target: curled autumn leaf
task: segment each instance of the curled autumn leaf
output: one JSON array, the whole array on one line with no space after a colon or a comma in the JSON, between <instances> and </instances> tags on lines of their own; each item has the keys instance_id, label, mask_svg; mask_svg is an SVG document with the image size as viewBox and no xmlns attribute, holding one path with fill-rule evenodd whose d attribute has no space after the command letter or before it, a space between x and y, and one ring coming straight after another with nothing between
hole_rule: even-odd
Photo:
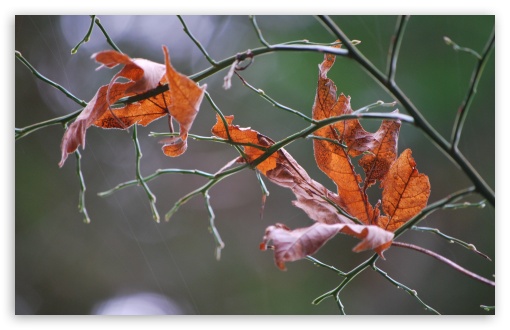
<instances>
[{"instance_id":1,"label":"curled autumn leaf","mask_svg":"<svg viewBox=\"0 0 510 330\"><path fill-rule=\"evenodd\" d=\"M172 117L179 123L181 130L178 142L170 141L172 145L163 147L164 154L175 157L185 151L187 134L195 117L201 102L206 85L199 87L190 79L174 70L171 66L167 48L163 46L165 57L165 65L138 58L133 59L126 55L112 50L99 52L92 56L97 62L102 64L98 69L103 67L112 68L118 65L123 65L122 69L113 77L108 85L101 86L94 96L76 119L68 128L64 134L61 145L62 156L59 166L63 165L69 154L73 152L81 145L85 148L85 140L86 130L93 125L103 128L113 128L124 129L136 124L145 126L153 121L166 115L170 115L169 123ZM122 98L139 95L165 84L169 85L169 91L120 107L114 107L115 102ZM121 78L126 79L128 82L117 82Z\"/></svg>"},{"instance_id":2,"label":"curled autumn leaf","mask_svg":"<svg viewBox=\"0 0 510 330\"><path fill-rule=\"evenodd\" d=\"M309 227L292 230L281 224L268 227L260 247L263 251L268 248L269 241L273 241L275 263L280 269L285 270L285 262L298 260L314 253L338 232L356 237L362 241L352 250L356 252L371 249L383 257L383 252L391 246L395 231L421 211L426 206L430 193L430 184L427 176L418 172L409 148L398 157L397 144L401 123L397 120L384 120L375 133L367 132L362 126L358 119L351 117L320 128L315 131L314 154L317 165L337 186L337 194L331 192L308 177L306 173L283 149L273 154L274 160L270 168L264 168L262 172L273 182L291 189L298 199L293 204L303 209L316 223ZM337 88L333 81L327 77L328 71L333 67L335 56L327 53L319 68L318 86L312 112L313 119L318 121L334 117L353 114L350 104L350 98L342 94L337 97ZM378 181L382 190L382 201L373 206L369 202L366 191ZM358 174L352 162L353 158L361 156L358 162L364 173L364 179ZM355 224L347 217L339 214L346 214L359 220L360 224ZM251 139L251 143L257 143L257 139ZM255 137L259 133L252 131ZM384 214L381 214L381 203ZM264 153L259 150L258 155Z\"/></svg>"},{"instance_id":3,"label":"curled autumn leaf","mask_svg":"<svg viewBox=\"0 0 510 330\"><path fill-rule=\"evenodd\" d=\"M296 260L314 252L319 248L332 236L340 231L363 240L353 249L357 251L372 249L382 256L382 252L390 246L393 234L375 226L360 226L355 224L348 218L340 213L334 204L339 202L339 196L326 188L321 184L310 178L308 174L285 149L279 149L273 153L266 159L255 167L272 182L280 186L290 189L297 198L293 203L296 207L300 208L311 218L324 226L309 227L311 231L306 228L295 231L283 230L282 224L276 227L272 226L267 229L263 247L271 238L275 246L275 251L280 251L281 245L286 240L282 237L300 236L295 242L301 245L292 245L307 254L292 252L293 258L281 260L286 261ZM274 143L271 139L250 128L243 128L232 124L233 116L225 116L227 127L218 115L217 121L212 130L213 134L238 144L245 144L244 149L246 159L239 158L238 161L247 161L251 164L264 154L264 149L270 148ZM317 234L316 230L321 233L330 232L331 236ZM304 237L302 233L315 233ZM306 244L300 239L308 239ZM275 228L281 229L284 231L272 230ZM287 236L278 234L285 232Z\"/></svg>"},{"instance_id":4,"label":"curled autumn leaf","mask_svg":"<svg viewBox=\"0 0 510 330\"><path fill-rule=\"evenodd\" d=\"M317 222L311 226L304 228L300 228L293 230L282 224L278 224L267 228L260 247L261 251L267 249L269 241L273 242L274 255L275 263L280 270L285 270L285 262L293 261L301 259L313 254L318 250L330 239L338 233L343 233L357 238L362 241L354 247L353 251L357 252L372 249L382 256L383 251L389 247L393 238L393 233L384 230L376 226L369 226L353 224L325 224Z\"/></svg>"}]
</instances>

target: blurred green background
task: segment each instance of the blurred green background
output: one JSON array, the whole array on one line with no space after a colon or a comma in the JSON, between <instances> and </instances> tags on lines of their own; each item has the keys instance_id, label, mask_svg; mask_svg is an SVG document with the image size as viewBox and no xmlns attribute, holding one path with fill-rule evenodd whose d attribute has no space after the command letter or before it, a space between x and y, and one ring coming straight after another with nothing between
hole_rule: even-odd
<instances>
[{"instance_id":1,"label":"blurred green background","mask_svg":"<svg viewBox=\"0 0 510 330\"><path fill-rule=\"evenodd\" d=\"M15 143L15 314L338 314L337 305L331 298L314 307L310 301L341 283L338 276L305 260L287 264L286 273L274 267L272 252L261 252L258 248L266 227L280 221L293 229L311 224L305 213L291 205L293 193L267 182L270 193L261 219L261 190L253 171L244 171L219 183L211 191L211 201L216 217L216 225L226 246L219 262L214 258L215 240L208 230L208 217L203 199L199 195L183 206L169 222L153 222L146 194L141 187L129 187L103 199L96 194L135 177L135 152L130 131L89 129L81 165L87 187L86 204L92 222L86 225L77 209L79 189L74 156L70 156L63 168L58 167L63 128L56 125L35 132ZM494 16L411 16L400 52L396 81L429 122L448 140L456 112L465 96L476 61L471 54L456 52L442 41L446 35L458 44L481 52L494 26ZM94 71L98 65L89 57L95 52L111 48L96 26L89 41L73 56L69 51L83 38L90 24L89 16L15 16L15 48L42 73L88 102L100 85L106 84L118 69ZM385 253L386 259L377 265L397 280L417 291L420 298L443 314L488 314L478 306L495 304L495 290L469 278L431 258L413 251L392 248ZM186 34L176 16L100 16L101 22L117 45L128 55L163 63L162 45L168 45L174 68L189 76L210 66ZM399 239L430 249L489 279L495 272L495 214L493 206L433 212L421 223L473 244L493 259L493 263L429 233L408 232ZM277 101L310 116L322 53L281 52L260 56L241 75L256 88L260 88ZM225 70L202 81L224 114L234 114L237 125L253 128L277 141L307 126L302 119L275 108L234 79L231 90L222 89ZM494 190L495 181L495 60L492 52L466 122L460 144L461 151ZM341 298L347 314L428 314L413 298L371 270L366 270L342 291ZM163 156L157 138L147 136L150 131L167 132L165 119L139 129L142 152L142 174L147 175L160 168L184 168L215 172L236 156L235 149L218 143L190 141L187 153L177 159ZM60 92L35 78L23 64L15 59L15 126L21 127L76 111L79 107ZM430 203L472 185L465 175L414 126L402 124L398 152L411 147L420 172L428 174L432 188ZM190 29L215 60L261 46L247 16L183 16ZM358 48L385 73L389 44L396 25L397 16L334 16L335 21L351 39L362 40ZM393 99L352 60L339 57L329 75L335 82L339 91L351 96L353 110L380 100L390 103ZM335 39L313 16L257 16L258 23L268 43L305 39L317 42L331 42ZM162 216L182 196L207 182L201 177L168 174L149 183ZM340 234L319 251L316 257L347 272L370 256L370 252L358 253L350 252L357 240ZM313 158L311 140L293 142L287 149L315 180L334 190L334 184L318 169ZM209 136L216 115L205 99L190 133ZM366 130L377 130L379 121L362 121ZM477 202L482 198L475 194L467 200ZM384 107L375 111L393 111Z\"/></svg>"}]
</instances>

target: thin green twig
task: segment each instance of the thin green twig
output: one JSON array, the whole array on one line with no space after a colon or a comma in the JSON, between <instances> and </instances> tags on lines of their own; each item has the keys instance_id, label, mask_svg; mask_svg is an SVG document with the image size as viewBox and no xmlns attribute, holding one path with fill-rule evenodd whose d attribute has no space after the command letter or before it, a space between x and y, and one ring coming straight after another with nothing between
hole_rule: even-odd
<instances>
[{"instance_id":1,"label":"thin green twig","mask_svg":"<svg viewBox=\"0 0 510 330\"><path fill-rule=\"evenodd\" d=\"M155 204L156 202L156 196L152 193L140 172L140 164L142 155L138 139L137 128L136 123L133 128L133 133L132 138L135 146L136 154L136 177L138 182L144 189L149 199L150 206L153 216L154 220L159 223L160 217Z\"/></svg>"},{"instance_id":2,"label":"thin green twig","mask_svg":"<svg viewBox=\"0 0 510 330\"><path fill-rule=\"evenodd\" d=\"M177 15L177 17L181 23L184 31L200 50L205 57L209 63L215 67L219 65L219 63L212 58L205 49L202 45L194 36L188 28L185 22L181 16L182 15Z\"/></svg>"},{"instance_id":3,"label":"thin green twig","mask_svg":"<svg viewBox=\"0 0 510 330\"><path fill-rule=\"evenodd\" d=\"M122 52L118 46L116 45L107 32L101 23L100 19L97 16L94 21L95 23L100 29L105 37L107 41L113 49L120 53L122 53Z\"/></svg>"},{"instance_id":4,"label":"thin green twig","mask_svg":"<svg viewBox=\"0 0 510 330\"><path fill-rule=\"evenodd\" d=\"M326 264L311 256L306 256L305 258L310 261L315 265L318 266L331 270L335 272L339 275L344 277L348 275L342 271L338 269L333 266Z\"/></svg>"},{"instance_id":5,"label":"thin green twig","mask_svg":"<svg viewBox=\"0 0 510 330\"><path fill-rule=\"evenodd\" d=\"M22 128L15 128L15 141L26 136L42 128L43 128L58 124L62 124L64 125L75 119L81 113L83 109L79 109L79 110L67 115L48 120L41 122L36 123Z\"/></svg>"},{"instance_id":6,"label":"thin green twig","mask_svg":"<svg viewBox=\"0 0 510 330\"><path fill-rule=\"evenodd\" d=\"M490 257L476 249L475 245L465 242L461 240L445 234L440 231L436 228L422 227L414 226L410 228L413 230L424 232L429 232L437 235L445 239L449 242L452 243L456 243L460 245L469 250L474 252L490 261L492 261Z\"/></svg>"},{"instance_id":7,"label":"thin green twig","mask_svg":"<svg viewBox=\"0 0 510 330\"><path fill-rule=\"evenodd\" d=\"M403 15L398 18L396 30L391 40L390 53L389 51L388 61L387 78L389 82L394 81L396 72L398 57L400 48L403 38L404 33L409 17L408 15Z\"/></svg>"},{"instance_id":8,"label":"thin green twig","mask_svg":"<svg viewBox=\"0 0 510 330\"><path fill-rule=\"evenodd\" d=\"M79 181L80 187L79 199L78 208L79 212L84 214L84 222L90 224L91 220L88 214L85 203L85 197L86 187L83 175L81 168L81 153L77 149L75 153L76 157L76 170Z\"/></svg>"},{"instance_id":9,"label":"thin green twig","mask_svg":"<svg viewBox=\"0 0 510 330\"><path fill-rule=\"evenodd\" d=\"M236 72L235 71L236 74L240 79L246 87L247 87L256 93L275 107L276 107L291 113L300 117L306 121L312 123L316 122L315 120L307 116L300 112L275 101L275 100L268 96L262 89L258 89L249 84L245 79Z\"/></svg>"},{"instance_id":10,"label":"thin green twig","mask_svg":"<svg viewBox=\"0 0 510 330\"><path fill-rule=\"evenodd\" d=\"M217 260L220 260L221 256L221 251L224 247L225 245L221 238L219 233L214 223L215 217L213 209L210 203L210 197L207 189L203 193L204 199L206 204L206 208L209 216L210 230L213 235L214 239L215 239L216 245L215 255Z\"/></svg>"},{"instance_id":11,"label":"thin green twig","mask_svg":"<svg viewBox=\"0 0 510 330\"><path fill-rule=\"evenodd\" d=\"M78 50L80 46L84 43L88 42L90 39L91 34L93 29L96 15L91 15L91 20L89 28L86 34L82 40L71 50L71 54L75 54Z\"/></svg>"},{"instance_id":12,"label":"thin green twig","mask_svg":"<svg viewBox=\"0 0 510 330\"><path fill-rule=\"evenodd\" d=\"M69 98L75 102L83 107L84 107L88 104L85 101L81 100L75 96L65 88L49 79L37 71L22 55L19 51L15 51L15 55L17 59L21 61L35 76L44 82L56 88L66 95Z\"/></svg>"},{"instance_id":13,"label":"thin green twig","mask_svg":"<svg viewBox=\"0 0 510 330\"><path fill-rule=\"evenodd\" d=\"M424 306L425 310L431 311L432 312L438 315L440 315L440 313L425 303L419 298L417 293L416 290L411 289L408 287L390 277L387 273L383 271L374 264L373 263L372 267L374 270L385 278L391 283L397 287L397 289L402 289L404 290L413 297L422 305Z\"/></svg>"},{"instance_id":14,"label":"thin green twig","mask_svg":"<svg viewBox=\"0 0 510 330\"><path fill-rule=\"evenodd\" d=\"M473 100L476 93L478 84L491 53L494 48L495 38L495 31L493 30L488 42L485 48L481 57L477 54L478 61L472 75L469 89L464 100L457 113L453 127L452 132L451 142L452 150L455 151L457 150L461 135L464 124L467 117L468 112Z\"/></svg>"},{"instance_id":15,"label":"thin green twig","mask_svg":"<svg viewBox=\"0 0 510 330\"><path fill-rule=\"evenodd\" d=\"M459 51L468 53L472 55L480 61L482 60L482 56L478 53L472 49L467 47L462 47L457 44L448 37L444 35L443 39L446 44L447 45L452 46L453 50L455 51Z\"/></svg>"},{"instance_id":16,"label":"thin green twig","mask_svg":"<svg viewBox=\"0 0 510 330\"><path fill-rule=\"evenodd\" d=\"M166 213L165 218L166 221L169 221L173 214L177 212L179 208L196 195L203 194L206 192L222 180L226 178L247 168L248 168L248 164L243 164L243 165L215 174L213 179L210 179L207 183L182 197L178 200L170 210Z\"/></svg>"},{"instance_id":17,"label":"thin green twig","mask_svg":"<svg viewBox=\"0 0 510 330\"><path fill-rule=\"evenodd\" d=\"M188 174L202 176L211 179L215 178L215 175L195 169L191 170L185 169L158 169L156 172L141 179L145 182L148 182L162 175L167 174ZM98 196L103 197L109 196L113 194L113 193L117 191L133 185L138 185L139 183L138 179L135 179L121 183L109 190L102 192L98 193Z\"/></svg>"},{"instance_id":18,"label":"thin green twig","mask_svg":"<svg viewBox=\"0 0 510 330\"><path fill-rule=\"evenodd\" d=\"M269 48L272 46L265 40L259 27L257 23L256 18L254 15L250 15L249 17L252 24L254 28L258 38L261 43L265 46Z\"/></svg>"}]
</instances>

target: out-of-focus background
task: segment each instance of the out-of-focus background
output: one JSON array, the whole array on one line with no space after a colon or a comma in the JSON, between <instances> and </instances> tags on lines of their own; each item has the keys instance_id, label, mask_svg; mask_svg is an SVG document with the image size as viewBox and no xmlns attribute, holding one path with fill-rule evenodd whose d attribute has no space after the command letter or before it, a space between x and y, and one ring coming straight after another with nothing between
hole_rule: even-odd
<instances>
[{"instance_id":1,"label":"out-of-focus background","mask_svg":"<svg viewBox=\"0 0 510 330\"><path fill-rule=\"evenodd\" d=\"M154 223L146 194L141 187L130 187L104 198L96 194L135 177L135 152L130 132L89 128L82 158L83 175L87 185L86 204L92 222L86 225L77 209L79 189L75 157L71 155L62 169L58 167L63 128L57 125L37 131L15 143L15 314L338 314L338 307L331 298L314 307L311 300L338 285L342 278L305 260L287 264L286 273L276 268L271 251L263 252L258 248L266 227L280 221L293 229L311 224L305 213L291 205L293 193L267 182L270 193L261 219L261 190L254 172L247 170L225 180L211 190L211 203L215 211L217 228L226 245L218 262L214 257L215 243L210 231L204 200L198 196L182 206L169 222ZM466 94L476 60L471 54L456 52L442 40L445 35L460 45L481 52L494 26L494 16L413 16L409 21L399 57L396 81L426 118L448 140L456 113ZM106 84L118 69L94 71L98 65L90 58L93 53L111 48L96 25L90 39L72 56L70 50L83 38L90 24L89 16L15 16L15 47L38 71L88 102L100 85ZM417 291L420 298L443 314L487 314L478 306L495 304L494 289L471 279L426 255L393 247L385 253L386 259L377 265L395 279ZM174 67L184 74L192 75L210 66L175 16L100 16L101 22L118 47L131 56L163 63L162 45L168 46ZM409 232L399 238L432 250L491 280L495 271L495 208L488 207L438 211L428 216L420 225L431 227L472 244L492 258L492 262L430 233ZM282 52L259 56L241 76L281 103L310 116L322 53ZM222 89L225 70L200 82L208 84L207 90L224 114L233 114L238 125L253 128L277 141L307 126L306 121L274 107L246 87L235 76L231 90ZM495 187L495 53L491 53L463 131L460 149L491 187ZM145 176L160 168L182 168L215 172L236 156L235 149L223 144L190 140L187 153L177 159L163 156L158 139L147 134L169 130L164 119L138 130L143 154L141 170ZM364 271L340 295L348 314L428 314L416 300L371 270ZM216 61L261 46L247 16L183 16L191 31ZM15 124L18 128L73 112L80 107L57 90L35 78L22 63L15 60ZM411 147L420 172L428 174L433 188L429 203L472 185L465 175L414 126L402 124L398 152ZM381 70L386 71L388 48L398 18L394 16L335 16L334 20L350 38L362 41L357 47ZM394 100L352 60L339 57L328 76L334 80L340 92L350 95L354 110L380 100L390 102ZM269 44L303 39L328 43L335 39L313 16L257 16L258 24ZM164 215L178 199L206 182L204 177L177 174L162 176L150 182L160 214ZM317 258L347 272L370 256L370 252L358 253L350 252L357 240L340 234L319 251ZM315 180L334 190L334 185L314 164L311 140L295 141L286 148ZM209 136L216 114L205 99L190 133ZM376 131L379 121L362 121L367 130ZM466 200L474 202L483 199L475 194Z\"/></svg>"}]
</instances>

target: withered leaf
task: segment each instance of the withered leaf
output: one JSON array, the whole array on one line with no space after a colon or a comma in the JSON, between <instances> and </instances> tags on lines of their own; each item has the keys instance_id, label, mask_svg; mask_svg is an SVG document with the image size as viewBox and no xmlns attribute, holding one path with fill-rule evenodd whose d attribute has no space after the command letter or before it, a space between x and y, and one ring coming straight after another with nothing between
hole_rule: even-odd
<instances>
[{"instance_id":1,"label":"withered leaf","mask_svg":"<svg viewBox=\"0 0 510 330\"><path fill-rule=\"evenodd\" d=\"M86 130L92 125L104 128L117 128L124 129L136 124L145 126L155 120L168 114L176 119L182 128L178 143L169 147L170 151L163 147L165 154L172 156L180 155L186 148L186 138L203 96L205 86L199 87L191 80L175 71L170 64L167 48L163 45L163 50L165 54L165 65L157 63L144 59L132 59L126 55L112 50L99 52L92 56L97 62L102 64L98 69L102 67L112 68L118 65L124 65L122 69L113 77L108 85L101 86L95 95L72 124L68 128L64 134L61 145L62 156L59 166L63 165L69 154L75 151L81 145L85 148L85 138ZM112 105L121 98L140 94L164 84L169 84L169 91L141 101L129 104L123 107L113 108ZM127 79L127 82L117 82L119 78Z\"/></svg>"},{"instance_id":2,"label":"withered leaf","mask_svg":"<svg viewBox=\"0 0 510 330\"><path fill-rule=\"evenodd\" d=\"M260 247L261 251L267 249L269 241L273 242L274 255L275 263L281 270L285 270L285 262L298 260L313 254L318 250L330 239L338 233L342 233L356 237L362 241L354 247L353 251L357 252L372 249L378 253L383 258L383 253L391 244L393 237L393 233L384 230L376 226L369 226L353 224L324 224L318 222L309 227L291 230L286 226L282 224L278 224L267 228Z\"/></svg>"},{"instance_id":3,"label":"withered leaf","mask_svg":"<svg viewBox=\"0 0 510 330\"><path fill-rule=\"evenodd\" d=\"M389 170L386 179L382 181L381 186L383 187L382 198L382 209L388 217L379 219L378 224L380 227L393 232L404 224L421 211L427 204L428 199L430 195L430 183L428 178L424 173L419 173L416 167L416 163L412 156L411 149L406 149L392 165Z\"/></svg>"},{"instance_id":4,"label":"withered leaf","mask_svg":"<svg viewBox=\"0 0 510 330\"><path fill-rule=\"evenodd\" d=\"M170 116L174 118L180 125L180 134L178 139L171 139L162 148L165 154L173 157L178 156L185 152L187 148L187 139L188 133L197 114L204 95L205 90L207 85L199 86L185 75L181 74L174 69L171 64L167 48L163 45L163 50L165 55L166 77L170 89L169 91L170 99L169 108Z\"/></svg>"},{"instance_id":5,"label":"withered leaf","mask_svg":"<svg viewBox=\"0 0 510 330\"><path fill-rule=\"evenodd\" d=\"M362 226L356 225L349 219L340 213L328 200L334 203L338 203L339 199L338 195L330 191L322 185L309 177L307 173L293 158L286 150L280 149L274 153L266 160L257 165L257 169L262 173L272 182L283 187L289 188L295 195L297 199L292 203L297 207L305 211L310 218L325 226L314 226L291 232L280 225L268 227L264 241L266 243L272 239L275 246L275 251L285 251L292 254L291 260L275 256L280 262L296 260L314 252L319 248L332 236L340 231L363 240L355 247L355 251L372 249L381 254L391 243L393 234L374 226ZM248 143L266 148L275 144L272 140L256 131L248 128L242 128L232 124L233 116L225 116L228 125L226 129L221 117L217 117L217 121L212 130L215 135L224 138L230 137L231 141L237 143ZM262 155L264 151L252 146L245 146L244 149L248 162L252 162ZM288 245L289 239L297 244L291 245L298 250L291 250ZM310 239L310 243L303 243L305 239ZM324 235L326 231L330 236Z\"/></svg>"}]
</instances>

